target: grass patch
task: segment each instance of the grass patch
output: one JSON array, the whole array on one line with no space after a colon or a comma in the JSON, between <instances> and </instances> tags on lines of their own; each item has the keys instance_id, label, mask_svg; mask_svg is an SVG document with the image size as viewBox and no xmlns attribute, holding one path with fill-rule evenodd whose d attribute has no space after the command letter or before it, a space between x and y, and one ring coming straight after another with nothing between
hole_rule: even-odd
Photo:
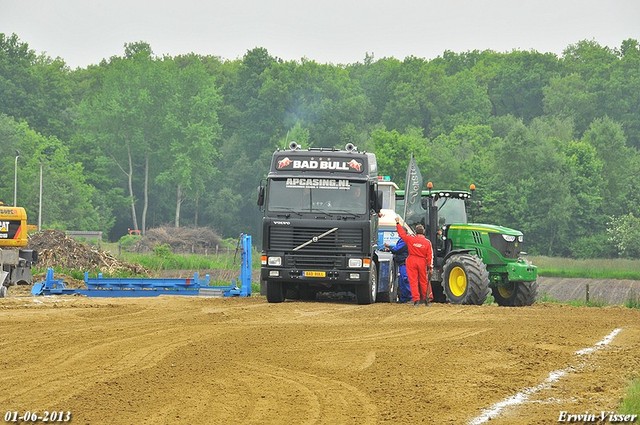
<instances>
[{"instance_id":1,"label":"grass patch","mask_svg":"<svg viewBox=\"0 0 640 425\"><path fill-rule=\"evenodd\" d=\"M630 385L627 390L627 392L620 406L619 413L624 414L640 414L640 379L635 379Z\"/></svg>"},{"instance_id":2,"label":"grass patch","mask_svg":"<svg viewBox=\"0 0 640 425\"><path fill-rule=\"evenodd\" d=\"M81 270L79 269L72 269L60 267L53 267L54 273L54 279L58 279L58 276L67 276L77 280L84 280L84 275L85 271L89 272L89 277L94 277L101 273L98 269ZM145 275L135 274L127 270L123 270L112 273L103 273L103 277L116 278L145 277ZM41 267L33 267L33 274L35 278L35 281L39 281L40 274L43 280L46 278L47 268Z\"/></svg>"},{"instance_id":3,"label":"grass patch","mask_svg":"<svg viewBox=\"0 0 640 425\"><path fill-rule=\"evenodd\" d=\"M537 266L539 275L549 277L581 278L600 279L619 279L640 280L640 260L622 259L575 259L551 257L539 256L529 256L528 258L533 264Z\"/></svg>"},{"instance_id":4,"label":"grass patch","mask_svg":"<svg viewBox=\"0 0 640 425\"><path fill-rule=\"evenodd\" d=\"M624 302L625 307L631 308L640 309L640 296L636 295L637 294L633 294Z\"/></svg>"},{"instance_id":5,"label":"grass patch","mask_svg":"<svg viewBox=\"0 0 640 425\"><path fill-rule=\"evenodd\" d=\"M572 300L567 302L567 304L572 306L579 307L603 307L608 305L605 301L595 299L597 300L584 301L586 300Z\"/></svg>"},{"instance_id":6,"label":"grass patch","mask_svg":"<svg viewBox=\"0 0 640 425\"><path fill-rule=\"evenodd\" d=\"M597 299L587 302L584 300L577 300L561 301L553 297L547 293L543 293L536 299L536 303L546 303L563 304L572 306L577 307L603 307L609 305L603 300L599 300Z\"/></svg>"},{"instance_id":7,"label":"grass patch","mask_svg":"<svg viewBox=\"0 0 640 425\"><path fill-rule=\"evenodd\" d=\"M151 254L126 253L122 253L121 258L130 263L137 263L150 270L201 270L224 269L240 269L242 257L240 252L236 254L228 253L213 255L179 254L174 254L170 252L160 250ZM260 269L260 253L255 250L252 254L252 269Z\"/></svg>"},{"instance_id":8,"label":"grass patch","mask_svg":"<svg viewBox=\"0 0 640 425\"><path fill-rule=\"evenodd\" d=\"M537 303L561 303L561 301L553 297L547 293L545 292L540 295L536 300Z\"/></svg>"}]
</instances>

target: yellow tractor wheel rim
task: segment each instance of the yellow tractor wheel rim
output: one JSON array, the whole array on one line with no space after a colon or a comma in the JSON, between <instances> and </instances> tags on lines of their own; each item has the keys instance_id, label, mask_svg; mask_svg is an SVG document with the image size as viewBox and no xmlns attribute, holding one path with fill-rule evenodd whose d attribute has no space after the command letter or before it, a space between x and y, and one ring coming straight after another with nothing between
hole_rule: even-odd
<instances>
[{"instance_id":1,"label":"yellow tractor wheel rim","mask_svg":"<svg viewBox=\"0 0 640 425\"><path fill-rule=\"evenodd\" d=\"M510 284L503 285L499 285L498 287L498 291L501 296L506 299L510 298L513 294L514 288L514 284L512 283L508 283Z\"/></svg>"},{"instance_id":2,"label":"yellow tractor wheel rim","mask_svg":"<svg viewBox=\"0 0 640 425\"><path fill-rule=\"evenodd\" d=\"M449 289L454 296L458 297L462 296L466 292L467 286L467 277L465 271L461 267L457 266L450 271L448 282L449 284Z\"/></svg>"}]
</instances>

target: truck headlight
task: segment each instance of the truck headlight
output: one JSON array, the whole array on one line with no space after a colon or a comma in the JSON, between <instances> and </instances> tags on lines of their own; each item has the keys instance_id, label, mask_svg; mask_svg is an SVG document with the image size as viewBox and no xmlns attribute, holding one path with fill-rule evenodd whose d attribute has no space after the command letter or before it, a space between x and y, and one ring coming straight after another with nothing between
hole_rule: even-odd
<instances>
[{"instance_id":1,"label":"truck headlight","mask_svg":"<svg viewBox=\"0 0 640 425\"><path fill-rule=\"evenodd\" d=\"M271 266L281 266L282 264L282 257L269 257L268 260L268 265Z\"/></svg>"},{"instance_id":2,"label":"truck headlight","mask_svg":"<svg viewBox=\"0 0 640 425\"><path fill-rule=\"evenodd\" d=\"M351 268L361 268L362 266L362 259L360 258L350 258L348 262L348 267Z\"/></svg>"},{"instance_id":3,"label":"truck headlight","mask_svg":"<svg viewBox=\"0 0 640 425\"><path fill-rule=\"evenodd\" d=\"M523 235L519 235L521 236L518 236L518 242L523 243L524 238Z\"/></svg>"},{"instance_id":4,"label":"truck headlight","mask_svg":"<svg viewBox=\"0 0 640 425\"><path fill-rule=\"evenodd\" d=\"M514 242L517 236L509 235L502 234L502 238L503 237L505 241L510 242Z\"/></svg>"}]
</instances>

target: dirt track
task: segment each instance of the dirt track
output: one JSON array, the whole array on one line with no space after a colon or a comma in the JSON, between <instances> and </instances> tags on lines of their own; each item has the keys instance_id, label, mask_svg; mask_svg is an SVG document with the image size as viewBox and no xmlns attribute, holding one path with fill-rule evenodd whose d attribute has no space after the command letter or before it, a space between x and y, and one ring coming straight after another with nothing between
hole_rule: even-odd
<instances>
[{"instance_id":1,"label":"dirt track","mask_svg":"<svg viewBox=\"0 0 640 425\"><path fill-rule=\"evenodd\" d=\"M528 388L537 388L524 403L505 408L490 424L556 423L560 410L574 413L616 411L629 379L640 376L640 311L621 307L581 308L546 303L527 308L473 307L444 305L416 308L407 305L385 304L358 306L351 302L288 302L270 305L260 296L244 299L165 297L145 299L112 299L15 296L0 300L0 411L72 411L74 424L141 424L316 423L328 424L419 423L467 424L494 404ZM609 344L582 356L575 352L595 345L617 328L622 329ZM567 374L556 382L540 387L552 371L564 370Z\"/></svg>"}]
</instances>

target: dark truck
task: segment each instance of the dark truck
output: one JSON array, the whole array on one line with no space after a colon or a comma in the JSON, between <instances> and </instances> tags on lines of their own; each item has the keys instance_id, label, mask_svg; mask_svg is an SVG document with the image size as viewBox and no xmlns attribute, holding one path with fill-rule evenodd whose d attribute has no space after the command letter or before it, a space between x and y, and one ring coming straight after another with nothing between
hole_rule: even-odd
<instances>
[{"instance_id":1,"label":"dark truck","mask_svg":"<svg viewBox=\"0 0 640 425\"><path fill-rule=\"evenodd\" d=\"M313 300L319 292L354 292L358 304L370 304L377 301L395 301L395 281L392 277L392 256L378 248L378 215L382 207L382 194L378 190L377 163L374 153L360 152L350 143L342 150L331 148L318 148L302 149L293 141L288 149L274 152L266 184L259 187L258 204L263 211L261 267L261 286L266 285L267 302L276 303L289 299Z\"/></svg>"}]
</instances>

